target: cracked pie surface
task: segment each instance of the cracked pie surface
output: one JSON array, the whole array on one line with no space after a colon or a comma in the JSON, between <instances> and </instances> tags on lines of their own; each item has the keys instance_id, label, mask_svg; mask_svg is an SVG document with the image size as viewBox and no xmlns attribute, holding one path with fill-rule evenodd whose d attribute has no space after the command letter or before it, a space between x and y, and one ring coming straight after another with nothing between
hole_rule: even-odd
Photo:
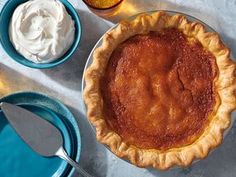
<instances>
[{"instance_id":1,"label":"cracked pie surface","mask_svg":"<svg viewBox=\"0 0 236 177\"><path fill-rule=\"evenodd\" d=\"M206 157L209 151L221 143L224 130L230 126L230 114L236 107L235 91L236 87L235 72L236 65L229 58L229 50L221 41L216 33L206 32L201 24L187 21L185 17L181 15L170 16L163 11L150 14L141 14L136 19L129 21L123 21L115 28L105 34L102 46L96 49L91 66L87 69L85 77L86 85L84 92L84 97L87 107L88 118L96 129L98 141L109 146L117 156L127 158L134 164L141 167L151 166L160 169L166 169L174 165L187 166L191 164L194 159Z\"/></svg>"}]
</instances>

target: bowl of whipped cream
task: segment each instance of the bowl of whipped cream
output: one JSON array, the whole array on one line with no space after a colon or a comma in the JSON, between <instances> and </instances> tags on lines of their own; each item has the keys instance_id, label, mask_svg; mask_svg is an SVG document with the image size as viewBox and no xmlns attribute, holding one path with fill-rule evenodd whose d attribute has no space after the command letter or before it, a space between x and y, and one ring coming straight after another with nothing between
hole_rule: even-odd
<instances>
[{"instance_id":1,"label":"bowl of whipped cream","mask_svg":"<svg viewBox=\"0 0 236 177\"><path fill-rule=\"evenodd\" d=\"M81 25L79 17L73 6L66 0L9 0L4 6L0 14L0 41L3 48L10 57L19 63L32 68L44 69L51 68L63 63L70 58L77 48L81 37Z\"/></svg>"}]
</instances>

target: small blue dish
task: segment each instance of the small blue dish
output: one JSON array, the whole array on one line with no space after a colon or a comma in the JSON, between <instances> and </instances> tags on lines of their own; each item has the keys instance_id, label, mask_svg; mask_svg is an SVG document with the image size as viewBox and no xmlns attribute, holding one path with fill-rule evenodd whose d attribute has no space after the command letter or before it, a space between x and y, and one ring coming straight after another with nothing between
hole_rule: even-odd
<instances>
[{"instance_id":1,"label":"small blue dish","mask_svg":"<svg viewBox=\"0 0 236 177\"><path fill-rule=\"evenodd\" d=\"M64 5L67 11L75 22L75 36L74 41L71 47L70 48L63 56L56 60L49 63L34 63L28 60L16 51L10 40L8 31L11 18L16 7L23 3L27 1L28 0L8 0L3 7L1 12L0 15L0 43L2 44L3 48L10 57L17 62L28 67L33 68L44 69L51 68L63 63L69 59L76 50L79 44L81 36L81 25L80 20L75 8L66 0L60 0Z\"/></svg>"},{"instance_id":2,"label":"small blue dish","mask_svg":"<svg viewBox=\"0 0 236 177\"><path fill-rule=\"evenodd\" d=\"M23 177L39 176L52 177L50 176L71 177L74 171L74 169L64 161L57 157L49 158L43 157L39 155L26 145L15 132L8 122L0 110L0 139L1 137L0 146L0 160L5 162L0 167L0 176L9 177L18 177L25 176ZM47 120L56 126L61 132L63 136L64 140L64 146L67 152L71 158L77 161L79 160L81 147L80 133L78 128L77 123L73 116L70 112L63 104L56 100L46 96L38 93L28 92L22 92L13 94L0 99L0 102L6 102L18 105L34 113Z\"/></svg>"}]
</instances>

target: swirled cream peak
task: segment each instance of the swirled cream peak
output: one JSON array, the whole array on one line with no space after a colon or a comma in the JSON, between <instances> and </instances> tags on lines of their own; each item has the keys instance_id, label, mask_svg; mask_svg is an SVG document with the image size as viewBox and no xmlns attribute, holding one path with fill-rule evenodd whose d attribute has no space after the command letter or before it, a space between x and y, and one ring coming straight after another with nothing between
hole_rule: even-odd
<instances>
[{"instance_id":1,"label":"swirled cream peak","mask_svg":"<svg viewBox=\"0 0 236 177\"><path fill-rule=\"evenodd\" d=\"M12 17L9 29L9 33L10 39L15 49L27 59L36 63L47 63L59 58L69 49L72 44L74 40L74 35L75 31L74 22L71 17L67 12L64 6L60 1L56 0L31 0L18 6L15 10Z\"/></svg>"}]
</instances>

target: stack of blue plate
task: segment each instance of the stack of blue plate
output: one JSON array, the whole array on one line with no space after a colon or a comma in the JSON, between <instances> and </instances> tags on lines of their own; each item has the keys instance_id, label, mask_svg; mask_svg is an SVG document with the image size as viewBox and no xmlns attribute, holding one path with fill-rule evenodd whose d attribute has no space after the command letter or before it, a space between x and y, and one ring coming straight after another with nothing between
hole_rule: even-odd
<instances>
[{"instance_id":1,"label":"stack of blue plate","mask_svg":"<svg viewBox=\"0 0 236 177\"><path fill-rule=\"evenodd\" d=\"M1 163L0 168L0 177L26 177L41 176L45 177L60 176L71 176L73 173L73 168L64 161L57 157L49 158L43 157L39 155L26 145L16 133L12 127L9 125L1 110L0 113L0 159ZM64 146L66 150L70 157L78 162L80 154L81 146L80 134L78 126L76 121L71 113L63 104L58 101L54 99L41 94L30 92L22 92L11 95L5 97L0 100L0 102L6 102L18 105L34 113L47 120L56 126L61 132L63 136L64 140Z\"/></svg>"}]
</instances>

